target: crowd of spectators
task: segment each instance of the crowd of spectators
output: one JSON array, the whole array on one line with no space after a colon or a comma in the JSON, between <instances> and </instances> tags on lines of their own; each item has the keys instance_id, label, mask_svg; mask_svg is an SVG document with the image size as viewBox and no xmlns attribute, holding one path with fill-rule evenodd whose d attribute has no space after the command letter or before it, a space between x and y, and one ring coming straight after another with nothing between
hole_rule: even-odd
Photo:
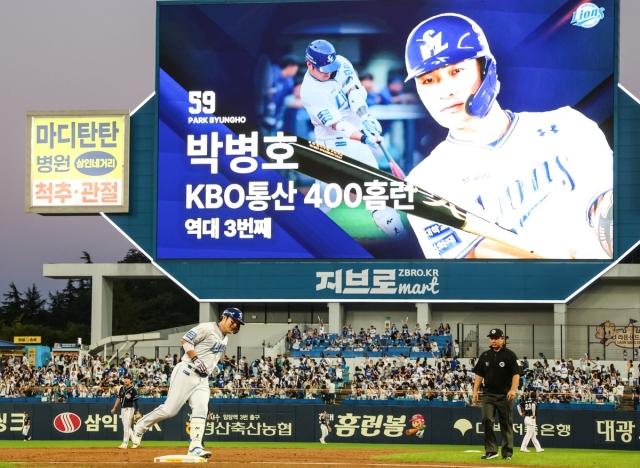
<instances>
[{"instance_id":1,"label":"crowd of spectators","mask_svg":"<svg viewBox=\"0 0 640 468\"><path fill-rule=\"evenodd\" d=\"M473 373L474 359L469 360L469 369L455 358L451 359L438 357L433 360L434 364L429 364L427 359L422 359L412 362L401 356L390 361L388 357L381 358L376 361L370 359L364 361L362 366L356 368L351 383L351 399L399 399L461 401L470 402L475 378ZM620 408L624 396L625 386L620 373L613 364L606 366L597 357L594 361L587 358L581 359L578 366L574 366L573 360L560 360L550 365L545 357L531 364L526 357L520 361L522 373L519 389L520 395L526 390L535 390L539 403L614 403ZM629 362L627 372L635 406L640 403L640 390L638 386L638 374L640 374L640 365L636 366Z\"/></svg>"},{"instance_id":2,"label":"crowd of spectators","mask_svg":"<svg viewBox=\"0 0 640 468\"><path fill-rule=\"evenodd\" d=\"M408 347L413 352L431 352L433 356L458 357L460 348L458 341L451 339L451 330L449 324L441 324L434 331L428 323L424 330L417 323L411 332L406 322L402 324L401 328L397 328L395 324L390 324L380 335L374 324L367 330L362 328L357 332L352 325L345 325L339 335L328 335L324 329L324 325L321 321L318 328L309 328L305 333L297 325L287 333L286 340L289 349L302 352L307 352L319 346L328 352L339 353L347 351L362 352L378 352L389 348ZM438 343L432 338L437 335L450 337L445 342L444 349L440 349Z\"/></svg>"},{"instance_id":3,"label":"crowd of spectators","mask_svg":"<svg viewBox=\"0 0 640 468\"><path fill-rule=\"evenodd\" d=\"M607 366L600 362L599 358L592 360L586 355L580 359L576 367L572 359L555 361L551 366L542 354L541 358L531 365L525 356L522 361L522 390L535 390L539 403L570 403L575 402L614 403L620 408L625 388L620 371L612 364ZM632 361L629 361L626 371L628 378L628 383L634 393L638 393L638 367L634 366Z\"/></svg>"},{"instance_id":4,"label":"crowd of spectators","mask_svg":"<svg viewBox=\"0 0 640 468\"><path fill-rule=\"evenodd\" d=\"M116 397L125 375L130 375L136 384L140 397L165 397L168 390L168 379L177 356L167 356L163 362L158 358L152 360L132 359L127 353L119 365L110 356L102 357L85 356L79 360L78 357L67 354L57 354L42 367L30 366L26 359L17 359L12 356L4 356L1 365L3 378L0 384L0 397L40 397L52 402L60 402L70 398L89 398Z\"/></svg>"},{"instance_id":5,"label":"crowd of spectators","mask_svg":"<svg viewBox=\"0 0 640 468\"><path fill-rule=\"evenodd\" d=\"M420 358L413 362L402 356L393 359L386 356L376 359L365 359L361 365L356 367L351 383L351 395L347 398L361 400L391 400L408 399L417 401L424 400L461 401L470 402L473 391L475 376L465 365L461 365L457 358L438 357L433 360L433 364L429 364L427 358Z\"/></svg>"},{"instance_id":6,"label":"crowd of spectators","mask_svg":"<svg viewBox=\"0 0 640 468\"><path fill-rule=\"evenodd\" d=\"M475 378L472 358L467 366L460 363L457 357L437 356L433 359L385 356L375 359L363 357L351 373L344 358L330 352L328 347L324 357L315 359L303 355L298 360L279 355L275 359L261 357L250 362L245 357L225 356L218 365L218 374L210 378L211 398L272 398L321 399L326 403L335 404L336 393L343 389L347 399L368 400L395 400L399 399L455 401L470 402ZM109 358L87 356L81 359L60 353L42 367L30 367L25 359L3 356L1 363L0 397L39 397L52 402L60 402L70 398L115 398L125 376L130 376L141 398L161 398L167 395L171 373L179 358L176 354L150 360L127 355L117 364ZM613 364L605 365L598 358L592 360L585 356L575 366L573 359L550 362L543 355L532 364L526 356L520 361L522 374L520 392L535 389L539 403L591 402L596 403L613 402L620 406L625 390L621 373ZM636 407L640 399L639 381L640 366L628 360L626 371ZM362 344L367 333L355 333L352 327L345 327L345 335ZM396 335L402 340L403 334L400 329Z\"/></svg>"},{"instance_id":7,"label":"crowd of spectators","mask_svg":"<svg viewBox=\"0 0 640 468\"><path fill-rule=\"evenodd\" d=\"M170 376L179 357L168 355L162 360L158 358L149 360L135 356L131 357L127 353L119 364L111 363L110 357L87 357L80 359L66 355L58 355L42 367L29 366L26 359L16 359L10 355L2 358L2 380L0 384L0 397L40 397L52 402L61 402L71 398L115 398L125 376L130 376L141 398L161 398L166 396L170 382ZM328 357L317 360L303 358L295 365L285 357L278 355L276 359L260 358L250 362L244 357L238 360L234 357L225 356L218 365L218 373L209 380L213 398L321 398L328 403L335 403L336 386L343 387L343 373L346 367L345 359Z\"/></svg>"}]
</instances>

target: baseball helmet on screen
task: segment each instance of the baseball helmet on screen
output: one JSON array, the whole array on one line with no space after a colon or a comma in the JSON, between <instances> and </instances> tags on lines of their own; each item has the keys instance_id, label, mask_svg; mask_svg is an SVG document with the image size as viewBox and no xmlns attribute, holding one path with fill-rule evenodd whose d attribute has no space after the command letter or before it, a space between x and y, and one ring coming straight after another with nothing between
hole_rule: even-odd
<instances>
[{"instance_id":1,"label":"baseball helmet on screen","mask_svg":"<svg viewBox=\"0 0 640 468\"><path fill-rule=\"evenodd\" d=\"M412 417L409 422L411 423L412 422L416 421L421 422L419 423L423 425L425 424L425 420L423 416L419 414L417 414Z\"/></svg>"},{"instance_id":2,"label":"baseball helmet on screen","mask_svg":"<svg viewBox=\"0 0 640 468\"><path fill-rule=\"evenodd\" d=\"M341 64L337 60L336 51L332 44L324 40L315 40L309 44L306 50L306 60L312 64L314 68L318 69L321 73L330 73L339 69Z\"/></svg>"},{"instance_id":3,"label":"baseball helmet on screen","mask_svg":"<svg viewBox=\"0 0 640 468\"><path fill-rule=\"evenodd\" d=\"M236 308L226 308L221 316L225 316L230 317L242 325L244 325L245 324L243 320L243 312Z\"/></svg>"},{"instance_id":4,"label":"baseball helmet on screen","mask_svg":"<svg viewBox=\"0 0 640 468\"><path fill-rule=\"evenodd\" d=\"M466 109L469 114L476 117L482 117L486 116L495 100L500 88L500 84L497 78L496 61L490 51L486 37L480 27L472 20L462 15L451 13L447 13L429 18L416 26L407 39L405 59L408 76L406 81L445 66L473 59L480 59L482 82L475 94L471 95L466 102Z\"/></svg>"}]
</instances>

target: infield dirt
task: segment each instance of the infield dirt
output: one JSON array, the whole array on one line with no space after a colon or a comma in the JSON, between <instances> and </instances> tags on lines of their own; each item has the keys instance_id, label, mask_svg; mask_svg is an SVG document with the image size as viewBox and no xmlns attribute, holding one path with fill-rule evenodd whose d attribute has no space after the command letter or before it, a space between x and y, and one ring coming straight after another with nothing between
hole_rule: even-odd
<instances>
[{"instance_id":1,"label":"infield dirt","mask_svg":"<svg viewBox=\"0 0 640 468\"><path fill-rule=\"evenodd\" d=\"M398 453L392 450L377 450L373 453L367 450L333 449L329 446L323 446L319 444L317 449L245 448L207 447L212 453L212 457L208 460L209 467L212 463L218 468L284 468L290 466L300 468L379 467L400 467L404 466L423 467L436 467L475 466L471 465L444 463L417 463L375 460L370 457L375 456ZM142 467L155 467L164 466L152 461L158 456L186 453L185 446L167 447L140 447L136 449L119 450L114 444L114 448L7 448L0 451L0 461L22 463L36 467L55 467L91 468L127 465L133 465L137 468ZM201 464L189 466L207 466Z\"/></svg>"},{"instance_id":2,"label":"infield dirt","mask_svg":"<svg viewBox=\"0 0 640 468\"><path fill-rule=\"evenodd\" d=\"M159 456L186 453L186 446L166 447L145 447L123 450L114 445L114 448L42 448L36 449L32 448L2 449L0 459L4 462L22 462L32 466L54 466L85 467L89 468L133 464L136 468L150 466L156 467L165 466L153 462L154 458ZM207 465L215 464L216 468L255 467L269 468L274 467L281 468L288 465L302 467L307 463L315 468L346 466L360 467L364 463L386 463L371 461L371 451L359 450L332 449L319 444L318 449L292 449L260 448L250 449L244 448L206 447L212 454ZM385 455L394 451L376 451L375 455ZM192 464L189 466L204 466L204 464Z\"/></svg>"}]
</instances>

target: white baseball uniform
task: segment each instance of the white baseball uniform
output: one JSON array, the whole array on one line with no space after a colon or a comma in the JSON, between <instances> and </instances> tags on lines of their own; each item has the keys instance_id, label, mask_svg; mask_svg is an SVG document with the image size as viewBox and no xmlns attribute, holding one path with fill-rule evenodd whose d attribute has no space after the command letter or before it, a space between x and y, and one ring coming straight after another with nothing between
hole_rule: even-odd
<instances>
[{"instance_id":1,"label":"white baseball uniform","mask_svg":"<svg viewBox=\"0 0 640 468\"><path fill-rule=\"evenodd\" d=\"M537 404L535 400L528 398L519 405L519 411L524 418L525 428L526 432L521 445L521 451L526 451L529 441L532 441L537 451L539 452L543 450L536 436L536 414Z\"/></svg>"},{"instance_id":2,"label":"white baseball uniform","mask_svg":"<svg viewBox=\"0 0 640 468\"><path fill-rule=\"evenodd\" d=\"M187 400L190 404L192 412L190 428L191 442L189 449L190 453L194 448L202 447L202 436L204 432L210 394L208 379L209 375L199 375L186 352L172 372L167 401L139 420L134 429L137 433L144 433L152 426L158 422L176 415ZM225 354L228 338L220 329L217 322L209 322L200 324L188 331L181 339L192 345L198 357L215 376L218 372L217 363Z\"/></svg>"},{"instance_id":3,"label":"white baseball uniform","mask_svg":"<svg viewBox=\"0 0 640 468\"><path fill-rule=\"evenodd\" d=\"M550 245L570 258L570 252L576 252L580 258L605 259L609 257L600 244L588 218L589 209L595 200L613 187L613 165L612 152L602 132L594 122L568 106L553 111L536 113L514 113L506 111L511 120L508 130L499 140L491 144L478 144L457 140L450 135L406 177L409 182L446 199L482 218L514 232L530 245ZM464 258L484 238L410 215L409 219L422 248L426 258Z\"/></svg>"},{"instance_id":4,"label":"white baseball uniform","mask_svg":"<svg viewBox=\"0 0 640 468\"><path fill-rule=\"evenodd\" d=\"M328 436L329 432L329 422L325 415L323 414L322 416L321 414L320 425L322 437L320 438L320 442L325 445L325 438Z\"/></svg>"},{"instance_id":5,"label":"white baseball uniform","mask_svg":"<svg viewBox=\"0 0 640 468\"><path fill-rule=\"evenodd\" d=\"M348 96L349 92L362 94L362 102L366 101L367 93L363 86L360 82L352 65L345 57L338 55L335 60L340 63L340 68L333 73L330 79L323 81L317 80L309 72L305 74L300 91L301 99L313 125L317 143L373 167L378 168L377 160L367 145L359 141L353 140L331 127L335 124L342 121L350 122L357 130L363 131L362 123L355 109L351 109ZM373 219L377 226L391 238L402 238L406 233L399 216L397 212L391 208L387 207L373 212ZM331 210L323 203L320 207L325 213ZM320 185L321 195L326 185L323 181Z\"/></svg>"}]
</instances>

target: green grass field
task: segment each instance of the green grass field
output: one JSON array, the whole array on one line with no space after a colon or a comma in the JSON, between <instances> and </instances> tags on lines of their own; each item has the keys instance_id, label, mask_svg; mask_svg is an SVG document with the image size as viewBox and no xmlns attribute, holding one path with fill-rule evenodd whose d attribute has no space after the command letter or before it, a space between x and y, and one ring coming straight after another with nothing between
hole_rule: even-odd
<instances>
[{"instance_id":1,"label":"green grass field","mask_svg":"<svg viewBox=\"0 0 640 468\"><path fill-rule=\"evenodd\" d=\"M233 442L215 443L208 443L208 448L273 448L284 449L289 448L323 450L369 450L372 457L368 460L362 460L363 463L384 465L399 462L410 462L417 466L438 463L495 467L500 466L584 467L633 467L640 466L640 452L631 451L571 449L549 448L543 453L521 453L517 450L512 460L506 461L499 458L488 461L479 460L484 448L477 446L432 445L421 447L414 445L382 444L330 444L322 446L317 443L285 443L267 442L261 443ZM114 441L30 441L28 448L42 448L44 462L47 448L73 448L114 447ZM19 441L0 441L0 468L11 468L25 466L24 463L2 462L2 449L11 448L26 448L25 442ZM163 442L145 441L145 447L182 446L185 442ZM378 450L393 450L398 453L391 455L375 455Z\"/></svg>"},{"instance_id":2,"label":"green grass field","mask_svg":"<svg viewBox=\"0 0 640 468\"><path fill-rule=\"evenodd\" d=\"M343 203L326 214L330 218L350 235L353 239L383 239L387 236L378 229L372 220L371 212L366 210L363 203L357 208L349 208ZM401 216L406 222L406 215L401 211ZM406 225L409 225L407 220Z\"/></svg>"}]
</instances>

